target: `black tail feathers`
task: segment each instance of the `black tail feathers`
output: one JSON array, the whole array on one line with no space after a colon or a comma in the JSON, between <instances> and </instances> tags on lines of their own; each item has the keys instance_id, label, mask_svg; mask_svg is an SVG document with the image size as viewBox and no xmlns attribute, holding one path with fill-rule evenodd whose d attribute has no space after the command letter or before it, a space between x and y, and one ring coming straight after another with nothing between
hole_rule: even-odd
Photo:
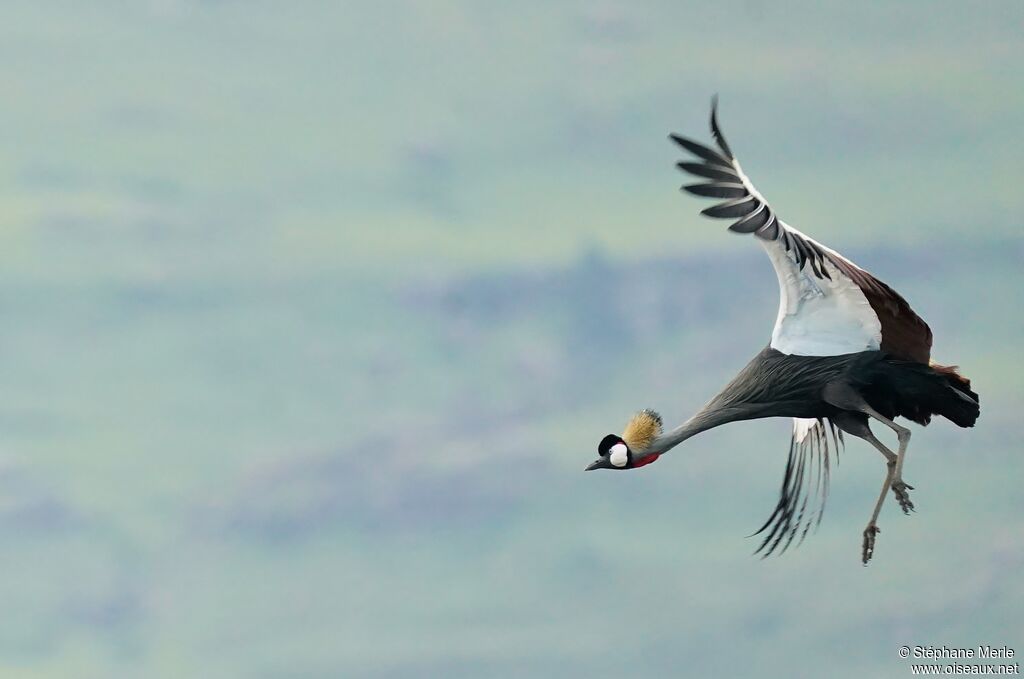
<instances>
[{"instance_id":1,"label":"black tail feathers","mask_svg":"<svg viewBox=\"0 0 1024 679\"><path fill-rule=\"evenodd\" d=\"M875 364L875 369L864 390L864 395L876 410L890 417L903 416L922 425L927 425L933 415L941 415L961 427L973 427L980 413L979 395L971 389L970 380L960 375L957 368L935 364L930 365L890 358L886 358Z\"/></svg>"},{"instance_id":2,"label":"black tail feathers","mask_svg":"<svg viewBox=\"0 0 1024 679\"><path fill-rule=\"evenodd\" d=\"M947 366L931 363L929 368L945 379L947 385L953 389L959 397L949 409L949 412L941 411L936 412L962 427L973 427L980 413L980 402L979 395L971 389L971 383L969 379L959 374L957 366Z\"/></svg>"}]
</instances>

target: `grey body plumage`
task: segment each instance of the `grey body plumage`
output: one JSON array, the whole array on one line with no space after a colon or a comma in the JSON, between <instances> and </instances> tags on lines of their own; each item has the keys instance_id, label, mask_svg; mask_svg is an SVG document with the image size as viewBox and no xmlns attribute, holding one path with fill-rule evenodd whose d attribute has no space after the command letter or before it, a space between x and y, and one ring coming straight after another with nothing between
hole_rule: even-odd
<instances>
[{"instance_id":1,"label":"grey body plumage","mask_svg":"<svg viewBox=\"0 0 1024 679\"><path fill-rule=\"evenodd\" d=\"M650 463L691 436L726 423L770 417L793 417L793 435L778 504L757 533L766 533L757 551L765 555L784 550L820 521L827 493L831 464L843 442L843 432L866 440L886 458L887 471L880 495L862 539L862 560L866 564L873 555L879 513L890 488L905 514L914 509L902 472L910 431L893 421L900 416L926 426L933 415L940 415L963 427L972 427L979 414L979 397L956 369L934 364L930 357L932 331L897 292L849 260L784 223L743 173L720 129L713 102L710 128L719 148L715 149L673 134L671 139L699 160L679 162L679 169L701 178L704 182L682 187L693 195L724 199L724 203L702 211L707 217L736 219L729 229L738 233L753 233L769 255L780 284L780 308L770 345L753 358L711 401L682 425L661 434L661 420L656 414L658 434L630 447L630 439L609 434L599 447L600 458L587 468L633 469ZM869 427L871 419L896 432L900 446L895 453L876 438ZM608 462L612 450L619 451L619 464Z\"/></svg>"},{"instance_id":2,"label":"grey body plumage","mask_svg":"<svg viewBox=\"0 0 1024 679\"><path fill-rule=\"evenodd\" d=\"M698 433L731 422L772 417L793 417L817 420L819 424L802 441L792 440L779 501L770 518L755 534L770 530L756 551L768 556L781 546L783 552L798 534L803 538L812 523L819 523L828 493L830 466L843 443L842 432L848 426L857 437L869 418L861 406L850 402L851 395L890 421L899 415L924 423L934 413L969 427L979 414L978 396L958 380L922 364L900 360L880 350L832 356L789 356L767 346L701 410L685 423L652 443L650 447L663 453ZM811 484L819 506L807 508L812 496ZM929 395L923 408L921 393Z\"/></svg>"}]
</instances>

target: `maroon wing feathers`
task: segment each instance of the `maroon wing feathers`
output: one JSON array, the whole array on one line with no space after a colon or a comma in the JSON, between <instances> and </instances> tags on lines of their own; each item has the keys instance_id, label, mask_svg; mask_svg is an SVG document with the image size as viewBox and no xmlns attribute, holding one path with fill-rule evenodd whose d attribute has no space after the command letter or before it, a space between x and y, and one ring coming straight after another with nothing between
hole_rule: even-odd
<instances>
[{"instance_id":1,"label":"maroon wing feathers","mask_svg":"<svg viewBox=\"0 0 1024 679\"><path fill-rule=\"evenodd\" d=\"M834 264L860 288L880 321L881 327L881 349L896 358L929 364L932 341L932 331L926 322L916 314L905 299L898 293L886 284L844 258L837 256L829 256L829 260Z\"/></svg>"}]
</instances>

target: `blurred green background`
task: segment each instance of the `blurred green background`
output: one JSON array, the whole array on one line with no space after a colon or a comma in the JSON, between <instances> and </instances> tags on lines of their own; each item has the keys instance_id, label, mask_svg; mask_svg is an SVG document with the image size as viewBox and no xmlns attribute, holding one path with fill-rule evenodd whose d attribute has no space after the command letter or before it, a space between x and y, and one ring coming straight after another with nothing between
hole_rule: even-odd
<instances>
[{"instance_id":1,"label":"blurred green background","mask_svg":"<svg viewBox=\"0 0 1024 679\"><path fill-rule=\"evenodd\" d=\"M909 676L899 645L1009 645L1024 653L1024 517L1020 374L1024 125L1024 6L1019 2L566 2L271 2L152 0L145 2L5 2L0 13L0 319L0 604L0 675L16 677L424 677ZM697 214L707 203L679 195L670 130L706 140L709 98L720 93L722 126L748 173L786 221L843 252L899 289L936 331L935 359L960 365L982 396L983 415L973 431L942 421L915 431L906 472L919 512L907 518L888 500L874 562L860 566L860 538L884 474L878 454L853 440L833 476L833 494L820 530L799 549L761 562L746 538L773 509L788 450L789 421L740 423L703 434L641 472L583 474L599 439L643 406L659 409L673 426L702 404L769 340L778 286L759 247Z\"/></svg>"}]
</instances>

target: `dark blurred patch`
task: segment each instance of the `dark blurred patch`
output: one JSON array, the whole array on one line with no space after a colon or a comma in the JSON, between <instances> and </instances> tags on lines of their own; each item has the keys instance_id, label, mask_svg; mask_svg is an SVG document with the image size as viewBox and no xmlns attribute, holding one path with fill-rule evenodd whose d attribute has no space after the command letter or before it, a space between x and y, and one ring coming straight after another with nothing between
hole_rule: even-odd
<instances>
[{"instance_id":1,"label":"dark blurred patch","mask_svg":"<svg viewBox=\"0 0 1024 679\"><path fill-rule=\"evenodd\" d=\"M729 303L752 286L774 288L770 265L755 253L684 258L654 258L631 262L610 259L600 249L591 249L572 265L563 269L486 274L454 279L431 286L416 284L404 290L404 299L411 310L424 309L485 326L499 321L509 323L524 318L541 318L549 311L568 323L567 331L597 343L600 351L633 343L692 323L697 319L715 321L731 317Z\"/></svg>"},{"instance_id":2,"label":"dark blurred patch","mask_svg":"<svg viewBox=\"0 0 1024 679\"><path fill-rule=\"evenodd\" d=\"M275 541L299 539L335 529L356 530L379 537L408 532L439 532L498 525L510 517L528 490L531 478L540 472L542 463L530 459L525 467L515 462L527 458L499 448L485 465L465 464L437 465L439 460L451 459L442 440L410 436L405 440L384 443L368 441L325 454L288 457L256 471L200 514L199 521L208 530L236 535L242 538Z\"/></svg>"},{"instance_id":3,"label":"dark blurred patch","mask_svg":"<svg viewBox=\"0 0 1024 679\"><path fill-rule=\"evenodd\" d=\"M416 141L403 146L400 150L398 161L399 167L399 184L395 193L405 196L408 201L422 210L442 218L449 218L455 216L457 212L456 199L454 194L457 183L456 168L453 149L441 141Z\"/></svg>"},{"instance_id":4,"label":"dark blurred patch","mask_svg":"<svg viewBox=\"0 0 1024 679\"><path fill-rule=\"evenodd\" d=\"M475 353L517 330L541 325L544 334L533 333L515 358L515 369L526 371L549 391L536 389L531 404L553 392L560 398L574 397L602 385L610 369L622 367L622 356L634 356L682 332L721 331L723 348L739 341L750 348L750 337L763 336L766 344L771 330L767 318L774 318L776 287L769 263L756 252L727 257L655 258L632 263L609 259L601 250L592 249L574 264L563 269L477 275L434 284L409 286L402 294L408 311L425 324L434 326L447 344L447 352L459 356ZM760 316L742 313L759 300L772 306ZM754 326L754 320L767 326Z\"/></svg>"},{"instance_id":5,"label":"dark blurred patch","mask_svg":"<svg viewBox=\"0 0 1024 679\"><path fill-rule=\"evenodd\" d=\"M62 620L84 626L92 630L117 628L138 621L143 614L143 604L142 597L135 583L122 577L115 577L111 586L105 587L96 586L86 591L79 591L71 593L63 604Z\"/></svg>"},{"instance_id":6,"label":"dark blurred patch","mask_svg":"<svg viewBox=\"0 0 1024 679\"><path fill-rule=\"evenodd\" d=\"M54 492L21 469L8 466L0 470L0 498L4 498L0 505L0 534L5 534L9 537L34 537L80 529L86 524L85 520Z\"/></svg>"},{"instance_id":7,"label":"dark blurred patch","mask_svg":"<svg viewBox=\"0 0 1024 679\"><path fill-rule=\"evenodd\" d=\"M756 247L732 254L709 253L694 257L652 258L630 262L611 259L600 250L592 249L571 265L562 269L491 273L411 285L400 294L408 312L443 336L454 354L461 355L488 344L517 327L540 324L559 350L558 370L569 370L573 379L582 379L607 362L614 362L679 333L712 333L720 337L713 345L729 355L740 345L749 348L759 336L767 345L778 302L777 283L769 263ZM982 261L988 268L1011 271L1023 259L1019 245L973 247L948 243L941 245L894 250L891 246L846 252L854 261L900 287L913 304L920 295L912 294L932 281L937 270L945 276L968 275ZM925 317L942 319L943 309L935 308Z\"/></svg>"}]
</instances>

